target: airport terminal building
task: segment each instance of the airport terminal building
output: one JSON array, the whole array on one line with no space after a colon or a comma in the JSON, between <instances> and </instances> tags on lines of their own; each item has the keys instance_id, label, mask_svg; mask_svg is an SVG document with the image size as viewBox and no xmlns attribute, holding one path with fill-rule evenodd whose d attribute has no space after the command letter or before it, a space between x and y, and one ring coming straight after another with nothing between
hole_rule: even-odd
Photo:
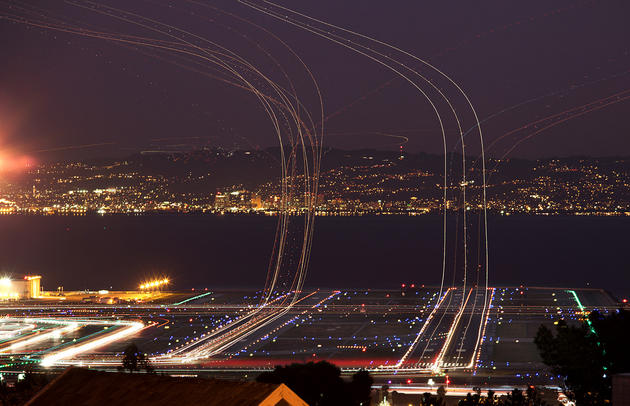
<instances>
[{"instance_id":1,"label":"airport terminal building","mask_svg":"<svg viewBox=\"0 0 630 406\"><path fill-rule=\"evenodd\" d=\"M13 279L8 277L0 278L0 300L13 300L37 298L41 293L41 276L26 275L21 279Z\"/></svg>"}]
</instances>

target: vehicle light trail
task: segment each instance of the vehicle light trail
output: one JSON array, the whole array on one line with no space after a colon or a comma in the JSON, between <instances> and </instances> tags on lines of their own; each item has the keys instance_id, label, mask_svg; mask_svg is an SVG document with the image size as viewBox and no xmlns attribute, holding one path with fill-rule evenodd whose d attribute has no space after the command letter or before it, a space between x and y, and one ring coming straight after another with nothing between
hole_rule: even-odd
<instances>
[{"instance_id":1,"label":"vehicle light trail","mask_svg":"<svg viewBox=\"0 0 630 406\"><path fill-rule=\"evenodd\" d=\"M0 353L6 353L13 352L18 349L26 347L49 339L53 339L58 338L63 335L74 331L80 328L80 324L73 322L68 324L64 327L55 328L48 332L44 333L38 333L31 335L24 339L12 343L7 346L0 349Z\"/></svg>"},{"instance_id":2,"label":"vehicle light trail","mask_svg":"<svg viewBox=\"0 0 630 406\"><path fill-rule=\"evenodd\" d=\"M41 359L41 366L48 367L57 364L75 364L79 363L68 360L80 354L91 351L95 349L129 337L146 327L142 322L124 321L111 323L116 326L123 326L123 328L114 332L98 338L94 339L82 344L74 345L69 348L48 354Z\"/></svg>"},{"instance_id":3,"label":"vehicle light trail","mask_svg":"<svg viewBox=\"0 0 630 406\"><path fill-rule=\"evenodd\" d=\"M41 366L52 366L67 361L67 359L117 341L125 339L146 327L144 323L137 321L105 320L97 320L65 318L61 319L57 318L12 318L7 320L23 323L60 325L64 327L54 327L48 331L30 335L23 339L14 340L0 350L1 354L10 353L47 340L56 339L89 325L113 327L122 327L112 332L99 331L89 335L86 342L75 343L71 342L67 344L67 348L58 351L47 349L39 351L45 353L40 359Z\"/></svg>"}]
</instances>

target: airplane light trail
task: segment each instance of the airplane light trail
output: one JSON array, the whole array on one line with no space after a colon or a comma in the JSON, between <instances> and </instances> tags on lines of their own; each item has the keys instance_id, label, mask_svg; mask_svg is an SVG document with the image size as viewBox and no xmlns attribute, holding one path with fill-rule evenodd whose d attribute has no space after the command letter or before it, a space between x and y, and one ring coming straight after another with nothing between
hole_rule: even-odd
<instances>
[{"instance_id":1,"label":"airplane light trail","mask_svg":"<svg viewBox=\"0 0 630 406\"><path fill-rule=\"evenodd\" d=\"M47 19L46 14L22 9L26 16L10 15L5 17L15 22L149 49L191 58L196 61L192 69L199 70L208 64L215 79L232 83L237 87L250 91L254 95L269 118L280 145L282 211L279 217L273 252L269 264L263 296L259 306L247 314L217 329L189 346L199 346L201 342L209 342L196 351L197 357L209 357L229 346L235 337L248 335L272 323L298 301L304 281L312 244L314 211L313 196L317 196L324 117L322 97L313 75L296 53L281 40L263 28L236 16L236 18L265 32L281 43L296 59L312 81L319 103L321 126L316 125L311 114L297 96L292 80L268 51L263 50L264 54L280 67L288 84L286 88L264 73L253 63L227 47L184 29L134 13L90 1L69 1L69 5L124 22L165 37L169 40L97 31L56 19ZM463 240L462 253L454 252L453 257L462 256L462 266L453 272L462 274L462 292L467 290L469 266L468 260L467 177L468 170L463 139L462 115L455 106L455 98L461 98L476 123L483 157L483 138L477 115L468 97L457 83L435 66L399 48L355 32L329 24L270 2L264 2L269 8L263 8L252 2L242 0L240 3L275 18L283 20L368 58L392 71L405 80L422 95L433 108L441 129L444 152L444 177L443 192L444 208L448 204L449 183L459 184L459 200L461 227L454 238ZM457 179L449 181L447 158L447 135L444 121L448 115L457 128L462 155L461 172ZM290 250L288 245L295 226L289 209L292 196L304 194L307 209L302 230L301 247ZM485 162L482 157L483 237L486 287L488 282L488 261L485 178ZM447 211L444 209L442 271L439 298L449 297L449 306L452 295L442 295L446 276L447 250ZM302 166L305 180L303 190L293 180L298 163L297 152L302 151ZM294 292L280 295L283 311L268 311L267 305L277 293ZM430 69L434 78L411 67L417 61ZM298 265L288 272L283 271L292 258ZM407 137L382 133L382 135L408 141ZM462 295L459 314L465 309L466 301ZM178 59L175 63L186 66L185 60ZM290 12L292 17L282 17L282 12ZM396 57L389 56L389 51L395 51ZM316 24L305 23L299 19L305 19ZM223 73L216 77L217 70ZM402 61L409 58L411 63ZM481 255L477 260L481 264Z\"/></svg>"},{"instance_id":2,"label":"airplane light trail","mask_svg":"<svg viewBox=\"0 0 630 406\"><path fill-rule=\"evenodd\" d=\"M466 202L467 171L465 147L461 120L451 100L440 87L433 82L425 73L421 73L395 58L385 51L381 53L376 47L383 46L427 67L438 75L436 79L446 79L445 85L453 88L463 99L473 115L479 137L479 145L481 150L482 174L482 207L483 215L479 227L483 229L483 242L478 242L483 248L485 276L484 307L481 320L484 320L488 302L488 260L486 174L484 141L478 116L468 96L456 82L435 66L401 49L365 35L331 24L266 0L262 0L262 6L250 0L237 0L242 4L260 12L314 34L351 50L389 69L404 79L422 94L434 111L442 132L444 155L444 208L447 204L448 173L447 168L447 141L443 119L434 101L412 76L418 78L433 91L437 93L435 97L445 102L453 116L459 133L462 161L461 179L457 182L460 186L462 227L463 255L463 280L462 291L466 291L468 275L468 224ZM446 267L447 230L446 221L446 210L444 210L443 257L442 277L440 297L443 289ZM460 309L452 328L454 329L466 304L463 294ZM480 321L478 328L479 337L483 326ZM370 46L362 44L363 40L370 42ZM478 258L479 266L482 267L482 259ZM316 26L321 24L324 28Z\"/></svg>"},{"instance_id":3,"label":"airplane light trail","mask_svg":"<svg viewBox=\"0 0 630 406\"><path fill-rule=\"evenodd\" d=\"M484 326L479 339L478 339L475 350L473 353L473 361L475 369L476 370L479 364L481 356L481 350L484 342L486 338L486 330L490 313L489 309L492 309L492 305L496 289L497 288L492 288L492 294L490 295L490 299L488 307L489 310L486 312L486 316L483 322Z\"/></svg>"},{"instance_id":4,"label":"airplane light trail","mask_svg":"<svg viewBox=\"0 0 630 406\"><path fill-rule=\"evenodd\" d=\"M314 206L312 196L316 196L323 134L323 125L316 131L311 114L298 98L293 90L292 94L234 51L186 30L133 13L89 1L68 2L76 7L132 24L152 32L162 34L172 40L166 41L133 35L99 32L54 19L47 19L45 12L15 7L28 16L9 14L4 17L18 23L126 44L131 44L193 57L222 69L244 88L250 90L259 101L270 119L279 141L281 158L282 198L284 210L279 218L275 252L272 256L265 296L260 303L265 304L280 285L289 292L301 292L309 256L313 231ZM284 274L281 269L289 228L289 202L299 186L289 180L297 164L296 152L301 149L303 157L302 168L305 174L305 200L307 209L303 241L299 256L297 270L288 275L289 281L278 281L279 276ZM278 38L274 36L298 61L307 73L319 98L319 110L323 109L321 94L312 73L292 49ZM252 75L262 81L263 89L245 74ZM281 66L289 85L289 89L294 89L289 77ZM297 295L292 295L288 307L297 300ZM269 58L274 59L270 53L260 48ZM284 151L287 143L290 147L289 151ZM309 159L308 152L309 148L313 156ZM259 29L264 30L261 26L254 25Z\"/></svg>"},{"instance_id":5,"label":"airplane light trail","mask_svg":"<svg viewBox=\"0 0 630 406\"><path fill-rule=\"evenodd\" d=\"M397 363L393 367L383 366L380 367L384 368L400 368L405 362L410 355L416 348L420 339L423 335L425 330L428 326L430 321L434 318L436 313L443 303L444 300L449 294L453 288L448 288L444 294L439 300L437 304L434 306L432 311L427 318L422 326L420 330L407 350Z\"/></svg>"}]
</instances>

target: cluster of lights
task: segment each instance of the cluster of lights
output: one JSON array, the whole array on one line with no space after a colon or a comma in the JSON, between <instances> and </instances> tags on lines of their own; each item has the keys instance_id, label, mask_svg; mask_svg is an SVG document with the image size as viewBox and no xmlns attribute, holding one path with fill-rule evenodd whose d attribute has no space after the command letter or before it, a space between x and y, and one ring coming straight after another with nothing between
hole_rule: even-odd
<instances>
[{"instance_id":1,"label":"cluster of lights","mask_svg":"<svg viewBox=\"0 0 630 406\"><path fill-rule=\"evenodd\" d=\"M163 279L159 279L151 281L144 283L139 286L140 290L148 290L153 289L160 288L170 283L170 281L167 277Z\"/></svg>"},{"instance_id":2,"label":"cluster of lights","mask_svg":"<svg viewBox=\"0 0 630 406\"><path fill-rule=\"evenodd\" d=\"M354 344L356 345L340 345L336 346L336 348L341 349L357 349L363 351L361 352L366 352L367 348L366 346L361 346Z\"/></svg>"}]
</instances>

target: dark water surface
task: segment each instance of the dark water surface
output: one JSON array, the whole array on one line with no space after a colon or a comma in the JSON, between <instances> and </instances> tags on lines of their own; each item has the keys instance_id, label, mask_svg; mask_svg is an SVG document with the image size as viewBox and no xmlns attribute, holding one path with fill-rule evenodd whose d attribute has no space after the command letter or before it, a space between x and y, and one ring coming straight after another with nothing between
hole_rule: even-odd
<instances>
[{"instance_id":1,"label":"dark water surface","mask_svg":"<svg viewBox=\"0 0 630 406\"><path fill-rule=\"evenodd\" d=\"M156 216L125 216L50 217L12 216L0 217L0 271L17 276L30 273L42 274L46 290L62 286L66 289L133 289L143 280L153 275L170 275L177 289L227 287L260 287L264 284L267 264L271 252L277 218L261 216ZM489 219L491 280L493 285L522 284L537 286L601 287L621 296L630 296L630 217L593 217L493 216ZM442 253L441 216L430 215L415 217L391 216L357 217L317 217L315 234L307 285L326 287L397 287L403 282L435 284L440 282Z\"/></svg>"}]
</instances>

